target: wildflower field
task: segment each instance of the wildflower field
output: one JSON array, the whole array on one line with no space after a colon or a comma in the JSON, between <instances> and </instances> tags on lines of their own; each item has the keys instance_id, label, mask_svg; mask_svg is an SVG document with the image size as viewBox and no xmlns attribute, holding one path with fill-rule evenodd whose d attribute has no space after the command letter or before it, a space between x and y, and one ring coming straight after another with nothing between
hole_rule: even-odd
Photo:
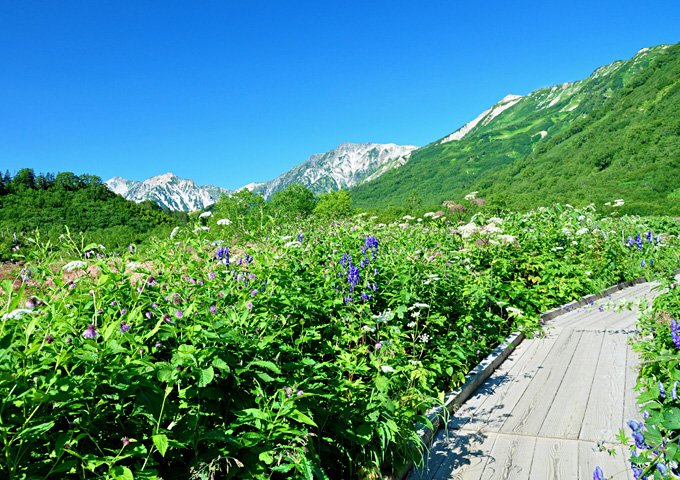
<instances>
[{"instance_id":1,"label":"wildflower field","mask_svg":"<svg viewBox=\"0 0 680 480\"><path fill-rule=\"evenodd\" d=\"M420 461L423 451L416 425L429 423L424 413L443 402L444 393L463 382L464 375L514 330L538 331L539 313L617 283L644 275L666 277L678 264L679 222L670 218L619 217L614 207L577 209L560 205L523 214L429 215L384 225L366 215L338 221L309 217L249 229L227 219L199 218L195 229L178 230L145 246L114 253L67 236L59 246L32 240L24 261L4 273L0 334L0 477L9 479L92 478L130 479L291 478L376 478L399 471L409 460ZM659 315L650 320L674 363L660 360L644 374L671 389L680 378L671 321L659 323ZM648 408L664 429L680 428L678 409ZM680 306L675 289L657 301L677 319Z\"/></svg>"}]
</instances>

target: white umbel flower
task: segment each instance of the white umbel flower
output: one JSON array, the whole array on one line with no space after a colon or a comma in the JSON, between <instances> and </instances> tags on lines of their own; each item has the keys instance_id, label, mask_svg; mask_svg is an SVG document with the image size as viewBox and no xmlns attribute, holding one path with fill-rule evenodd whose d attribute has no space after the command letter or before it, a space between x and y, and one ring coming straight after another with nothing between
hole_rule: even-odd
<instances>
[{"instance_id":1,"label":"white umbel flower","mask_svg":"<svg viewBox=\"0 0 680 480\"><path fill-rule=\"evenodd\" d=\"M62 269L68 271L66 272L71 272L76 269L83 269L87 267L87 263L83 261L77 260L68 263L62 267Z\"/></svg>"}]
</instances>

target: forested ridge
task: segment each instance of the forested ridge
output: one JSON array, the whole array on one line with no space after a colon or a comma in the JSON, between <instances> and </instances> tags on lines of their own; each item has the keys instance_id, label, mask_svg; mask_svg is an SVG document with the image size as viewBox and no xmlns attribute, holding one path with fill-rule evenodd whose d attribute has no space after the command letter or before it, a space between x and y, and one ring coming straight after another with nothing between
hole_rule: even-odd
<instances>
[{"instance_id":1,"label":"forested ridge","mask_svg":"<svg viewBox=\"0 0 680 480\"><path fill-rule=\"evenodd\" d=\"M32 168L22 168L13 177L8 170L4 175L0 174L0 254L6 258L9 249L21 243L21 237L38 234L44 239L55 241L68 229L73 233L84 233L88 241L101 244L109 248L126 247L130 244L139 243L151 236L168 232L175 226L185 222L188 218L185 212L164 212L158 205L149 201L138 204L129 201L109 190L99 177L87 174L77 175L71 172L35 174ZM14 236L20 237L18 243Z\"/></svg>"}]
</instances>

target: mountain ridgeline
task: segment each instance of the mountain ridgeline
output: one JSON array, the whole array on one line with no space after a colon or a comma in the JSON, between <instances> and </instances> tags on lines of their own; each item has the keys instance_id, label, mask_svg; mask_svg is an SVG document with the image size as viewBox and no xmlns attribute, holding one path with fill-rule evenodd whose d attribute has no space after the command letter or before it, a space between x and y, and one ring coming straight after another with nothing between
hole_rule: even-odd
<instances>
[{"instance_id":1,"label":"mountain ridgeline","mask_svg":"<svg viewBox=\"0 0 680 480\"><path fill-rule=\"evenodd\" d=\"M620 198L625 200L625 210L637 213L680 213L680 50L680 45L645 48L629 61L618 61L597 69L588 79L537 90L526 96L509 96L454 133L412 153L407 163L351 190L354 205L361 208L383 208L391 205L404 206L415 194L423 204L435 205L447 200L458 200L471 191L479 191L479 195L495 206L527 209L556 202L586 204L593 202L600 205Z\"/></svg>"}]
</instances>

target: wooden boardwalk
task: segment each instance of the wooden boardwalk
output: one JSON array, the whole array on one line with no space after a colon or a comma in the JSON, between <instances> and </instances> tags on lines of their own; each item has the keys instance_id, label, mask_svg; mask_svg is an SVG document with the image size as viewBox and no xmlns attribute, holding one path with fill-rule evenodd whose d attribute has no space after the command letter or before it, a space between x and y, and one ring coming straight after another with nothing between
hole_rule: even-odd
<instances>
[{"instance_id":1,"label":"wooden boardwalk","mask_svg":"<svg viewBox=\"0 0 680 480\"><path fill-rule=\"evenodd\" d=\"M627 342L634 333L637 312L601 311L598 306L608 301L605 297L591 306L583 307L547 322L545 326L545 338L525 339L508 358L450 419L447 429L438 433L423 467L414 469L409 478L413 480L570 479L592 480L595 466L601 466L607 479L616 474L615 479L634 479L627 460L629 451L614 438L628 419L640 419L635 404L635 385L639 360ZM611 300L620 301L653 296L653 284L645 283L621 290L611 296ZM618 452L615 457L593 449L601 441Z\"/></svg>"}]
</instances>

